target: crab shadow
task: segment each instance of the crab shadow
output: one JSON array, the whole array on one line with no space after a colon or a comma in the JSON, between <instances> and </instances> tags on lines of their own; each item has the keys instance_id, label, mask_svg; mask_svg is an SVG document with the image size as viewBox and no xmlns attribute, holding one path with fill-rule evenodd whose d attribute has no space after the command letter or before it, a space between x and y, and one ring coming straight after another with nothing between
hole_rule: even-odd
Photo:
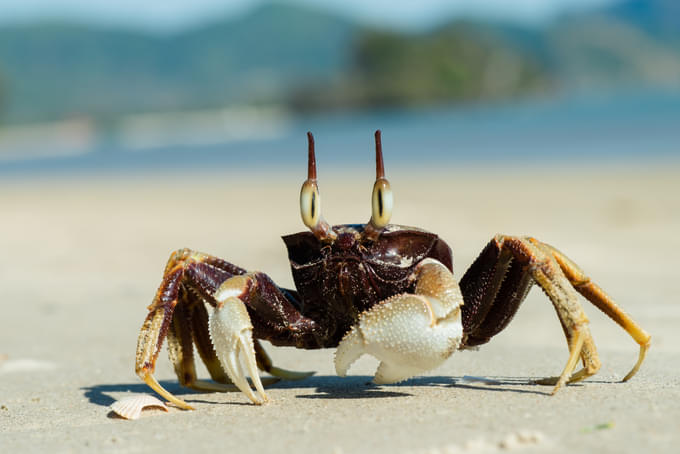
<instances>
[{"instance_id":1,"label":"crab shadow","mask_svg":"<svg viewBox=\"0 0 680 454\"><path fill-rule=\"evenodd\" d=\"M84 393L84 397L86 397L90 403L101 406L109 406L117 400L109 394L124 393L128 393L149 394L153 392L145 383L141 383L107 384L100 384L81 388ZM180 386L177 381L160 381L161 385L172 394L179 396L200 396L202 393ZM190 399L196 403L210 403L210 401L197 399Z\"/></svg>"},{"instance_id":2,"label":"crab shadow","mask_svg":"<svg viewBox=\"0 0 680 454\"><path fill-rule=\"evenodd\" d=\"M376 385L370 376L356 376L344 378L333 376L317 376L308 379L303 382L282 382L275 384L276 388L314 388L314 394L299 394L295 397L309 399L349 399L372 398L405 397L414 395L408 392L410 388L419 387L454 388L487 392L494 392L528 394L547 396L551 395L552 387L536 384L532 379L524 377L485 377L481 378L464 376L439 376L417 377L396 384L386 385ZM569 386L582 386L581 383Z\"/></svg>"},{"instance_id":3,"label":"crab shadow","mask_svg":"<svg viewBox=\"0 0 680 454\"><path fill-rule=\"evenodd\" d=\"M535 384L532 379L521 377L494 377L472 380L468 377L439 376L417 377L396 384L386 385L376 385L370 376L356 376L349 378L344 378L333 376L317 376L314 383L311 379L305 380L310 382L306 387L315 389L315 394L301 394L295 397L311 399L354 399L372 397L379 398L412 396L413 394L407 392L408 388L419 387L454 388L482 391L541 395L550 396L552 387ZM301 388L294 382L283 382L276 385L280 388Z\"/></svg>"},{"instance_id":4,"label":"crab shadow","mask_svg":"<svg viewBox=\"0 0 680 454\"><path fill-rule=\"evenodd\" d=\"M388 389L371 383L372 376L356 376L345 378L334 376L314 376L300 381L283 381L270 385L266 389L303 389L312 390L313 394L301 394L295 397L306 398L325 398L350 399L403 397L412 395L406 393ZM122 393L135 393L144 394L152 393L151 389L145 384L141 383L101 384L81 388L89 402L101 406L109 406L118 400L111 395ZM213 403L215 402L200 399L201 395L209 394L180 386L177 381L163 380L159 383L171 393L191 403ZM243 405L250 404L244 401Z\"/></svg>"},{"instance_id":5,"label":"crab shadow","mask_svg":"<svg viewBox=\"0 0 680 454\"><path fill-rule=\"evenodd\" d=\"M317 375L298 381L282 381L268 387L268 389L288 389L301 391L295 397L305 399L356 399L379 398L396 398L413 396L408 390L414 387L454 388L475 391L529 394L549 396L552 390L549 386L536 385L531 379L524 377L486 377L478 379L469 377L443 376L416 377L397 384L389 385L375 385L370 376L360 376L340 377L329 375ZM100 384L82 388L84 395L91 403L101 406L109 406L117 400L111 394L124 393L151 393L148 385L141 383ZM213 403L215 402L199 398L203 393L180 386L177 381L167 380L160 383L173 395L181 396L193 403ZM249 405L245 401L233 405ZM568 386L584 386L579 383Z\"/></svg>"}]
</instances>

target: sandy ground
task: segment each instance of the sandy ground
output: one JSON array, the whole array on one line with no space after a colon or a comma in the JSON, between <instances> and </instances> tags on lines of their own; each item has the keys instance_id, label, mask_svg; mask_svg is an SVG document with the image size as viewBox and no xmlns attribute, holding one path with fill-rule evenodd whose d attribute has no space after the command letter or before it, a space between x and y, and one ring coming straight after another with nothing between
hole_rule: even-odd
<instances>
[{"instance_id":1,"label":"sandy ground","mask_svg":"<svg viewBox=\"0 0 680 454\"><path fill-rule=\"evenodd\" d=\"M257 408L240 393L200 394L179 388L164 352L159 362L156 375L169 389L196 406L196 411L147 411L139 421L125 421L111 417L108 406L129 393L151 392L133 373L136 337L170 251L186 246L218 255L246 268L267 271L280 285L292 285L281 235L301 230L297 201L302 172L243 176L234 172L179 175L12 181L0 182L0 290L0 452L179 452L191 449L230 452L362 453L603 452L676 452L680 437L680 313L677 256L680 249L680 165L661 166L575 169L456 169L427 173L394 172L390 175L395 193L394 223L416 225L441 234L454 248L456 273L459 277L494 233L529 234L558 246L579 263L653 336L653 347L639 374L627 384L618 382L636 360L638 347L624 332L584 301L603 366L599 374L582 384L569 386L551 398L549 388L531 384L530 379L559 373L567 359L567 348L557 319L547 299L534 288L511 326L478 351L457 353L440 368L399 385L376 386L369 383L377 363L369 357L361 358L345 379L334 376L333 351L306 351L268 346L276 364L290 369L318 371L311 379L274 385L268 391L273 402ZM344 175L321 170L321 187L325 217L332 222L364 222L370 215L371 168ZM466 375L494 378L499 384L465 382Z\"/></svg>"}]
</instances>

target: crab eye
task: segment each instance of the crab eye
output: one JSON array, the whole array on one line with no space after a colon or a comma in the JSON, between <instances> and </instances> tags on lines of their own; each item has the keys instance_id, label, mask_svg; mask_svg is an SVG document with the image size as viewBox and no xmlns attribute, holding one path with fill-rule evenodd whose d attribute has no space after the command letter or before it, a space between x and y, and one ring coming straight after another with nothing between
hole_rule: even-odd
<instances>
[{"instance_id":1,"label":"crab eye","mask_svg":"<svg viewBox=\"0 0 680 454\"><path fill-rule=\"evenodd\" d=\"M373 188L372 199L372 215L371 222L375 228L384 228L389 222L392 214L393 204L393 194L388 181L382 177L376 180Z\"/></svg>"},{"instance_id":2,"label":"crab eye","mask_svg":"<svg viewBox=\"0 0 680 454\"><path fill-rule=\"evenodd\" d=\"M317 185L312 181L308 180L303 183L300 194L300 204L301 216L304 223L308 228L312 229L317 226L320 219L321 208L320 203L320 197Z\"/></svg>"}]
</instances>

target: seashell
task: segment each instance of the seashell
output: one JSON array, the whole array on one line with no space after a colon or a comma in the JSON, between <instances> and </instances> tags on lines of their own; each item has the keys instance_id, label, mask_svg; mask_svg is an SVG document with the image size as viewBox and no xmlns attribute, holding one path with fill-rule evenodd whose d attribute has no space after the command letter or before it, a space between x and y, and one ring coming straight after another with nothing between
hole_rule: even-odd
<instances>
[{"instance_id":1,"label":"seashell","mask_svg":"<svg viewBox=\"0 0 680 454\"><path fill-rule=\"evenodd\" d=\"M166 405L156 397L146 394L141 395L136 395L122 399L113 403L110 408L113 412L124 419L133 420L138 419L141 415L142 410L147 407L158 407L167 412L169 411Z\"/></svg>"}]
</instances>

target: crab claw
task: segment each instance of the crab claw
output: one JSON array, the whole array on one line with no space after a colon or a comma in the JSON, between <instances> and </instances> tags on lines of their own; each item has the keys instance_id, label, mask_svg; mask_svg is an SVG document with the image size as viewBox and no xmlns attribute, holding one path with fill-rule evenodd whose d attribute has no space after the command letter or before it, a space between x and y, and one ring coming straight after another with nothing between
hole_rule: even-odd
<instances>
[{"instance_id":1,"label":"crab claw","mask_svg":"<svg viewBox=\"0 0 680 454\"><path fill-rule=\"evenodd\" d=\"M253 327L245 305L239 298L233 296L225 299L223 303L216 307L210 317L209 329L212 342L220 362L233 383L256 404L262 404L268 400L258 373L252 333ZM257 391L257 396L252 390L246 378L240 360L242 356L251 379Z\"/></svg>"},{"instance_id":2,"label":"crab claw","mask_svg":"<svg viewBox=\"0 0 680 454\"><path fill-rule=\"evenodd\" d=\"M373 381L377 384L386 384L399 382L439 366L458 348L462 335L462 328L460 312L458 308L447 309L438 299L427 296L408 294L402 294L391 298L362 313L357 324L352 327L339 344L335 356L336 373L340 376L345 376L352 363L365 353L372 355L381 361Z\"/></svg>"}]
</instances>

